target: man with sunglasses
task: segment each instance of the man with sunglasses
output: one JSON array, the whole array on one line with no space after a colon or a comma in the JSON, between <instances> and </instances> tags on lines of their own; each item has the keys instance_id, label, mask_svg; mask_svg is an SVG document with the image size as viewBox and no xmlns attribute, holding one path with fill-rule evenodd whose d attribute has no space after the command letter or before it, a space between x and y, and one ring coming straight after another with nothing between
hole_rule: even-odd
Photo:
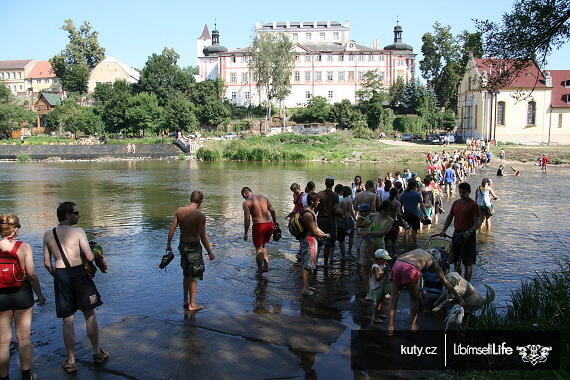
<instances>
[{"instance_id":1,"label":"man with sunglasses","mask_svg":"<svg viewBox=\"0 0 570 380\"><path fill-rule=\"evenodd\" d=\"M54 229L50 229L44 234L43 243L44 264L46 268L54 278L54 285L57 317L63 319L63 336L68 358L61 366L68 373L73 373L77 371L74 349L75 344L74 315L77 310L82 310L85 319L87 334L91 342L93 353L93 360L95 364L100 364L108 358L109 353L99 348L99 337L98 324L95 314L95 308L103 304L93 280L88 277L81 259L82 253L88 261L93 261L94 257L84 230L79 227L75 227L80 217L79 210L76 204L72 202L62 202L57 209L57 216L59 223Z\"/></svg>"}]
</instances>

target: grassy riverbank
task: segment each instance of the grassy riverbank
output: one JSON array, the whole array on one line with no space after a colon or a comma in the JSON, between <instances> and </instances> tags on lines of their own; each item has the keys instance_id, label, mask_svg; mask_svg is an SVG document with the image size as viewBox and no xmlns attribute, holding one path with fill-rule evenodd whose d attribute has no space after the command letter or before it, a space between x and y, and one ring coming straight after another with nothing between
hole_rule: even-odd
<instances>
[{"instance_id":1,"label":"grassy riverbank","mask_svg":"<svg viewBox=\"0 0 570 380\"><path fill-rule=\"evenodd\" d=\"M333 134L316 136L289 134L281 134L270 136L261 136L257 135L233 140L215 139L202 140L203 145L197 154L198 159L207 160L240 160L263 161L351 161L421 163L425 161L425 157L428 152L452 151L466 149L464 144L453 144L447 147L439 146L422 141L406 142L398 140L374 140L354 138L351 134L339 132ZM547 154L552 164L570 164L570 149L566 146L553 145L549 146L533 146L509 144L490 148L494 158L497 158L501 149L505 150L508 163L535 163L542 154ZM89 140L48 137L38 137L34 136L24 139L24 145L77 145L84 144ZM105 144L171 144L174 139L167 137L146 137L148 138L107 139ZM23 143L19 140L2 140L3 145L19 145Z\"/></svg>"},{"instance_id":2,"label":"grassy riverbank","mask_svg":"<svg viewBox=\"0 0 570 380\"><path fill-rule=\"evenodd\" d=\"M426 142L404 142L396 140L373 140L359 139L343 133L337 133L329 135L314 136L283 134L271 136L256 136L228 141L211 140L205 142L204 146L198 153L198 158L206 160L218 160L222 159L235 160L280 161L310 161L314 160L333 161L407 162L424 162L426 153L445 150L449 152L466 149L464 144L453 144L448 147L437 146ZM551 163L566 164L570 163L570 149L566 146L539 146L505 145L500 147L492 147L491 151L496 159L501 149L505 150L507 160L525 163L534 163L544 153L549 156Z\"/></svg>"}]
</instances>

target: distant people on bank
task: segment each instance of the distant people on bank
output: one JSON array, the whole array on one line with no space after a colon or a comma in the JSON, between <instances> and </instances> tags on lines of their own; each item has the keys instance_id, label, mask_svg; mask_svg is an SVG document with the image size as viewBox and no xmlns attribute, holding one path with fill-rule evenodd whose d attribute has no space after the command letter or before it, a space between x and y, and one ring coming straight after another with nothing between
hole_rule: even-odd
<instances>
[{"instance_id":1,"label":"distant people on bank","mask_svg":"<svg viewBox=\"0 0 570 380\"><path fill-rule=\"evenodd\" d=\"M203 274L205 270L205 265L202 252L202 244L209 256L210 260L214 260L215 257L211 249L206 232L206 219L204 214L198 210L203 202L203 192L196 190L191 193L190 201L190 205L178 208L171 224L168 234L168 238L166 248L167 253L172 251L171 243L178 225L180 228L180 239L178 247L181 258L180 265L183 271L183 308L192 311L203 310L203 306L196 304L197 284L199 280L203 280Z\"/></svg>"},{"instance_id":2,"label":"distant people on bank","mask_svg":"<svg viewBox=\"0 0 570 380\"><path fill-rule=\"evenodd\" d=\"M47 301L43 295L34 265L32 249L30 245L16 239L21 226L16 215L2 214L0 218L0 233L2 237L0 241L0 379L9 379L10 346L12 341L12 326L15 325L16 338L18 342L18 350L22 380L36 379L35 375L31 373L31 367L33 355L33 349L30 337L34 299L34 292L38 298L36 302L41 306Z\"/></svg>"},{"instance_id":3,"label":"distant people on bank","mask_svg":"<svg viewBox=\"0 0 570 380\"><path fill-rule=\"evenodd\" d=\"M265 196L258 194L254 194L249 187L242 187L241 194L245 200L242 205L244 216L244 233L243 237L244 241L248 241L248 233L250 225L252 223L252 238L256 253L256 261L258 268L258 274L261 275L269 270L268 265L268 253L265 245L268 243L273 235L274 229L278 224L276 217L275 211L271 203Z\"/></svg>"},{"instance_id":4,"label":"distant people on bank","mask_svg":"<svg viewBox=\"0 0 570 380\"><path fill-rule=\"evenodd\" d=\"M98 365L109 357L109 353L99 348L99 332L95 309L103 304L99 293L93 281L88 275L82 262L81 254L89 261L95 260L84 230L79 227L74 227L80 217L79 209L74 202L62 202L57 209L58 225L44 234L43 245L44 266L54 278L54 286L57 318L63 318L63 334L64 342L67 353L67 359L62 365L63 370L68 373L77 372L75 353L74 315L77 310L82 310L86 323L86 328L93 352L93 362Z\"/></svg>"}]
</instances>

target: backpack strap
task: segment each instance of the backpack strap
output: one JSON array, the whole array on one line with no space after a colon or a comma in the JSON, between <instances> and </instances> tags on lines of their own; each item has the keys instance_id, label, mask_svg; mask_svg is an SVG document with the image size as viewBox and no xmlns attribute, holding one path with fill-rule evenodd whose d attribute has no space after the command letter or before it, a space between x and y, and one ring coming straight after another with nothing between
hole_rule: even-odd
<instances>
[{"instance_id":1,"label":"backpack strap","mask_svg":"<svg viewBox=\"0 0 570 380\"><path fill-rule=\"evenodd\" d=\"M16 255L17 252L22 243L21 241L16 241L16 242L13 247L11 251L10 252L11 255Z\"/></svg>"}]
</instances>

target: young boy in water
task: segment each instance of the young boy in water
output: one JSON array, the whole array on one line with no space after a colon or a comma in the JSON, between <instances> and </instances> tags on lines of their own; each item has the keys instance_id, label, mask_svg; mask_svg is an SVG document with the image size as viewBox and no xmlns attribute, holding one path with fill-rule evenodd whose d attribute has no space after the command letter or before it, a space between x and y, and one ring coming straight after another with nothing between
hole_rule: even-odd
<instances>
[{"instance_id":1,"label":"young boy in water","mask_svg":"<svg viewBox=\"0 0 570 380\"><path fill-rule=\"evenodd\" d=\"M370 291L367 298L375 301L374 309L372 319L373 322L378 323L383 323L383 319L387 319L387 316L381 313L382 305L384 300L390 291L390 284L389 280L390 268L386 261L391 259L389 253L383 249L379 249L374 252L374 257L370 275Z\"/></svg>"}]
</instances>

